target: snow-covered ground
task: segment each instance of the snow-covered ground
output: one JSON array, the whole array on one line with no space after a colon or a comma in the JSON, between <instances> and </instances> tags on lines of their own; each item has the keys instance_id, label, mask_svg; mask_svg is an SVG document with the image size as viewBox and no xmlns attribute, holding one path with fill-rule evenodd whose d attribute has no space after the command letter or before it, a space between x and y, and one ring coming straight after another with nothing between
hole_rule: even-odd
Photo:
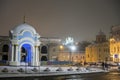
<instances>
[{"instance_id":1,"label":"snow-covered ground","mask_svg":"<svg viewBox=\"0 0 120 80\"><path fill-rule=\"evenodd\" d=\"M25 66L27 67L23 66L18 66L20 67L12 66L0 66L0 77L18 77L31 76L47 76L60 75L64 75L75 74L90 73L101 72L105 72L105 71L99 68L92 68L78 67L61 67L47 66L33 67ZM7 73L7 76L6 75Z\"/></svg>"}]
</instances>

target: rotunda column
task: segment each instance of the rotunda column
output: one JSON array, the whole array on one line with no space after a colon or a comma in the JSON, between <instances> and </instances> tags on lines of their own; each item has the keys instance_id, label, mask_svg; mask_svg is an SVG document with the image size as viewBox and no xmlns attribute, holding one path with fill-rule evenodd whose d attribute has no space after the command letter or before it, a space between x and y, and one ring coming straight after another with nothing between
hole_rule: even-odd
<instances>
[{"instance_id":1,"label":"rotunda column","mask_svg":"<svg viewBox=\"0 0 120 80\"><path fill-rule=\"evenodd\" d=\"M35 58L35 66L39 66L39 58L38 47L39 46L35 45L35 53L34 58L35 56L34 60Z\"/></svg>"},{"instance_id":2,"label":"rotunda column","mask_svg":"<svg viewBox=\"0 0 120 80\"><path fill-rule=\"evenodd\" d=\"M13 43L12 48L11 61L10 60L9 65L18 66L20 65L20 61L19 63L18 58L19 60L18 55L18 44L14 44Z\"/></svg>"},{"instance_id":3,"label":"rotunda column","mask_svg":"<svg viewBox=\"0 0 120 80\"><path fill-rule=\"evenodd\" d=\"M14 61L14 44L12 44L12 49L11 56L10 54L11 60L9 61Z\"/></svg>"},{"instance_id":4,"label":"rotunda column","mask_svg":"<svg viewBox=\"0 0 120 80\"><path fill-rule=\"evenodd\" d=\"M33 55L32 66L40 66L39 55L38 46L40 46L40 42L38 41L36 41L34 45L33 51Z\"/></svg>"},{"instance_id":5,"label":"rotunda column","mask_svg":"<svg viewBox=\"0 0 120 80\"><path fill-rule=\"evenodd\" d=\"M18 44L15 45L16 49L15 61L18 62Z\"/></svg>"},{"instance_id":6,"label":"rotunda column","mask_svg":"<svg viewBox=\"0 0 120 80\"><path fill-rule=\"evenodd\" d=\"M15 46L13 42L12 44L12 49L10 57L9 65L14 65L15 57Z\"/></svg>"}]
</instances>

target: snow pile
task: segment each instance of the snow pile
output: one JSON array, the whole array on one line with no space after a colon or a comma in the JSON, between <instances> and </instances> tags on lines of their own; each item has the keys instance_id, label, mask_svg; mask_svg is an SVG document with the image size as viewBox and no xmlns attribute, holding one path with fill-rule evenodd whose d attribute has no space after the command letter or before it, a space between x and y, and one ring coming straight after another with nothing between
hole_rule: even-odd
<instances>
[{"instance_id":1,"label":"snow pile","mask_svg":"<svg viewBox=\"0 0 120 80\"><path fill-rule=\"evenodd\" d=\"M89 72L87 73L92 72L99 72L104 71L102 69L94 68L79 67L61 67L47 66L32 67L26 66L0 66L0 73L4 74L7 73L13 73L13 74L17 73L21 74L19 73L42 73L40 74L45 73L51 73L64 72L68 72L66 73L71 72L79 72L80 74L80 72L84 73L82 72L86 73Z\"/></svg>"}]
</instances>

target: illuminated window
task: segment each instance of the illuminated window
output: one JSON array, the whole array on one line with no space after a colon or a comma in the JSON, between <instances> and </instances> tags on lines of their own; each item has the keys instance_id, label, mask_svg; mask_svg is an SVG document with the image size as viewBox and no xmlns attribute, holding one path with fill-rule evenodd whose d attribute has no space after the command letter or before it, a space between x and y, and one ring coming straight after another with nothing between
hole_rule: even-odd
<instances>
[{"instance_id":1,"label":"illuminated window","mask_svg":"<svg viewBox=\"0 0 120 80\"><path fill-rule=\"evenodd\" d=\"M117 47L118 53L119 51L119 47Z\"/></svg>"},{"instance_id":2,"label":"illuminated window","mask_svg":"<svg viewBox=\"0 0 120 80\"><path fill-rule=\"evenodd\" d=\"M104 52L106 52L106 49L104 49Z\"/></svg>"},{"instance_id":3,"label":"illuminated window","mask_svg":"<svg viewBox=\"0 0 120 80\"><path fill-rule=\"evenodd\" d=\"M89 55L88 53L88 57L89 59Z\"/></svg>"},{"instance_id":4,"label":"illuminated window","mask_svg":"<svg viewBox=\"0 0 120 80\"><path fill-rule=\"evenodd\" d=\"M100 53L99 55L99 59L101 57Z\"/></svg>"},{"instance_id":5,"label":"illuminated window","mask_svg":"<svg viewBox=\"0 0 120 80\"><path fill-rule=\"evenodd\" d=\"M83 60L85 58L83 55Z\"/></svg>"},{"instance_id":6,"label":"illuminated window","mask_svg":"<svg viewBox=\"0 0 120 80\"><path fill-rule=\"evenodd\" d=\"M114 46L114 52L116 52L116 48Z\"/></svg>"},{"instance_id":7,"label":"illuminated window","mask_svg":"<svg viewBox=\"0 0 120 80\"><path fill-rule=\"evenodd\" d=\"M101 51L100 47L99 49L99 53Z\"/></svg>"},{"instance_id":8,"label":"illuminated window","mask_svg":"<svg viewBox=\"0 0 120 80\"><path fill-rule=\"evenodd\" d=\"M57 49L53 48L53 52L57 51L55 50Z\"/></svg>"}]
</instances>

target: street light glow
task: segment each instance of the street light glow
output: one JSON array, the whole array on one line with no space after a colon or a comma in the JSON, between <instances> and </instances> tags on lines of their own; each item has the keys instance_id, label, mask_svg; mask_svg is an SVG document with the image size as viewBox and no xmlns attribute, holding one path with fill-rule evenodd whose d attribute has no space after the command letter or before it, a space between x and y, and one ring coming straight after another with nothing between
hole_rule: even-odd
<instances>
[{"instance_id":1,"label":"street light glow","mask_svg":"<svg viewBox=\"0 0 120 80\"><path fill-rule=\"evenodd\" d=\"M63 48L63 46L61 44L60 47L61 51Z\"/></svg>"},{"instance_id":2,"label":"street light glow","mask_svg":"<svg viewBox=\"0 0 120 80\"><path fill-rule=\"evenodd\" d=\"M73 45L74 46L70 46L70 49L73 51L77 50L75 49L77 48Z\"/></svg>"}]
</instances>

